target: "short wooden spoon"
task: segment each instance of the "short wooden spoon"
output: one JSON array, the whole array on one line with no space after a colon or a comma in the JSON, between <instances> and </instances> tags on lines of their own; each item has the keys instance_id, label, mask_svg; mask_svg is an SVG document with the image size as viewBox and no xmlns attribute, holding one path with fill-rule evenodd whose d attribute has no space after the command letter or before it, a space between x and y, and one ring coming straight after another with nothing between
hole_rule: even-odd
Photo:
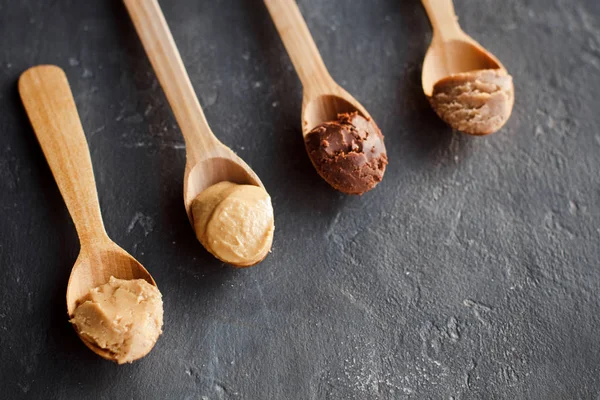
<instances>
[{"instance_id":1,"label":"short wooden spoon","mask_svg":"<svg viewBox=\"0 0 600 400\"><path fill-rule=\"evenodd\" d=\"M224 181L228 181L239 184L248 184L263 187L262 182L250 167L230 149L216 138L209 126L193 88L173 38L157 0L123 0L126 6L139 36L176 118L186 143L187 157L184 180L184 202L188 217L193 225L191 206L194 199L203 191L214 184Z\"/></svg>"},{"instance_id":2,"label":"short wooden spoon","mask_svg":"<svg viewBox=\"0 0 600 400\"><path fill-rule=\"evenodd\" d=\"M105 230L101 215L89 151L84 133L65 73L58 66L44 65L31 68L23 73L19 80L19 92L36 135L74 222L81 244L81 249L70 276L66 296L68 313L71 318L80 300L92 289L108 282L111 276L121 279L143 279L156 286L152 277L142 265L110 239ZM94 352L104 358L113 360L112 354L81 338L85 344Z\"/></svg>"},{"instance_id":3,"label":"short wooden spoon","mask_svg":"<svg viewBox=\"0 0 600 400\"><path fill-rule=\"evenodd\" d=\"M425 94L440 117L455 128L470 134L478 135L489 134L499 129L508 119L512 110L514 99L512 79L500 61L490 52L461 30L451 0L421 0L433 27L433 38L424 60L422 71L422 86ZM437 97L438 89L442 97Z\"/></svg>"},{"instance_id":4,"label":"short wooden spoon","mask_svg":"<svg viewBox=\"0 0 600 400\"><path fill-rule=\"evenodd\" d=\"M335 120L338 114L357 111L366 118L371 119L371 117L364 107L346 91L335 82L329 73L296 3L294 0L264 0L286 49L299 76L303 86L302 123L302 130L304 137L315 127L324 122Z\"/></svg>"}]
</instances>

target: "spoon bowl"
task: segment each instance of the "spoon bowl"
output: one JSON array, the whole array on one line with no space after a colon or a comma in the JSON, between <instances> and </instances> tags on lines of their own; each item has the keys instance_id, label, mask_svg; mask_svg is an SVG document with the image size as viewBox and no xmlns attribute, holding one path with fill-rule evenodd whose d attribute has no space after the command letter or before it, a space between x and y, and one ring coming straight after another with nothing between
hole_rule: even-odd
<instances>
[{"instance_id":1,"label":"spoon bowl","mask_svg":"<svg viewBox=\"0 0 600 400\"><path fill-rule=\"evenodd\" d=\"M75 263L70 276L66 294L68 315L72 317L75 309L83 298L88 294L90 290L109 282L111 276L122 280L143 279L156 287L155 281L149 273L139 262L123 249L110 240L101 243L97 243L93 246L83 247Z\"/></svg>"},{"instance_id":2,"label":"spoon bowl","mask_svg":"<svg viewBox=\"0 0 600 400\"><path fill-rule=\"evenodd\" d=\"M505 69L498 59L466 34L463 32L463 37L444 42L440 35L435 35L424 59L422 71L422 85L424 93L430 97L433 93L434 85L442 79L454 74L479 70L494 69Z\"/></svg>"},{"instance_id":3,"label":"spoon bowl","mask_svg":"<svg viewBox=\"0 0 600 400\"><path fill-rule=\"evenodd\" d=\"M75 263L70 276L66 294L68 315L72 318L76 307L84 300L91 289L108 283L111 276L123 280L143 279L156 287L156 282L145 268L134 258L128 253L113 242L109 240L102 244L97 244L92 247L82 249ZM92 351L103 358L111 361L115 361L114 353L99 347L82 336L79 336L83 343Z\"/></svg>"},{"instance_id":4,"label":"spoon bowl","mask_svg":"<svg viewBox=\"0 0 600 400\"><path fill-rule=\"evenodd\" d=\"M371 119L369 114L360 103L349 94L339 87L335 91L341 94L323 94L310 97L305 95L303 100L302 115L302 128L303 136L305 136L315 127L323 123L337 119L338 114L347 113L351 113L356 111L365 118Z\"/></svg>"},{"instance_id":5,"label":"spoon bowl","mask_svg":"<svg viewBox=\"0 0 600 400\"><path fill-rule=\"evenodd\" d=\"M493 133L501 129L510 117L514 103L514 88L512 78L498 59L463 31L458 23L452 0L421 0L433 27L433 39L424 59L422 70L422 88L432 107L441 119L454 129L467 134L481 136Z\"/></svg>"},{"instance_id":6,"label":"spoon bowl","mask_svg":"<svg viewBox=\"0 0 600 400\"><path fill-rule=\"evenodd\" d=\"M81 244L80 254L74 265L68 283L66 296L68 316L72 318L76 308L85 298L90 290L109 282L111 276L122 279L143 279L156 287L154 279L141 264L108 237L102 220L88 146L69 85L64 71L55 66L46 65L34 67L24 72L19 79L19 92L36 135L74 222ZM116 361L113 354L87 341L80 336L84 343L94 352L104 358Z\"/></svg>"},{"instance_id":7,"label":"spoon bowl","mask_svg":"<svg viewBox=\"0 0 600 400\"><path fill-rule=\"evenodd\" d=\"M258 176L254 173L246 163L228 148L224 146L220 149L223 155L215 155L193 163L188 163L184 177L184 201L189 220L193 225L192 203L195 198L206 189L213 185L223 181L227 181L238 184L243 184L264 187Z\"/></svg>"}]
</instances>

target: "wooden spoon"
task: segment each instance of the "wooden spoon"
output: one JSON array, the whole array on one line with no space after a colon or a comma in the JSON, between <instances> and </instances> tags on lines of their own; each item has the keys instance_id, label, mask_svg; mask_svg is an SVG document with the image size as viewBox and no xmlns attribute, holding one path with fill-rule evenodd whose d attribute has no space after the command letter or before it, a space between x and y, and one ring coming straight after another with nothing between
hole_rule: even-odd
<instances>
[{"instance_id":1,"label":"wooden spoon","mask_svg":"<svg viewBox=\"0 0 600 400\"><path fill-rule=\"evenodd\" d=\"M442 79L454 74L479 70L496 69L506 70L498 59L468 35L462 31L458 23L458 19L455 13L452 0L421 0L433 27L433 38L424 60L422 71L422 86L425 94L431 97L435 84Z\"/></svg>"},{"instance_id":2,"label":"wooden spoon","mask_svg":"<svg viewBox=\"0 0 600 400\"><path fill-rule=\"evenodd\" d=\"M23 73L19 80L19 92L36 135L75 225L81 245L80 252L70 275L66 296L68 313L71 318L80 300L92 289L108 282L111 276L121 279L143 279L156 286L155 281L145 268L129 254L108 237L103 224L89 150L73 97L64 71L55 66L45 65L31 68ZM81 338L92 351L102 357L110 360L114 358L111 353Z\"/></svg>"},{"instance_id":3,"label":"wooden spoon","mask_svg":"<svg viewBox=\"0 0 600 400\"><path fill-rule=\"evenodd\" d=\"M514 88L512 78L497 58L461 30L454 11L452 0L421 0L431 21L434 30L432 42L425 57L422 72L422 88L438 116L454 129L472 135L486 135L497 131L509 120L514 104Z\"/></svg>"},{"instance_id":4,"label":"wooden spoon","mask_svg":"<svg viewBox=\"0 0 600 400\"><path fill-rule=\"evenodd\" d=\"M334 81L328 72L298 7L294 0L264 0L303 86L302 125L303 136L307 135L313 128L324 122L336 120L338 114L358 111L364 118L371 119L370 115L362 105Z\"/></svg>"},{"instance_id":5,"label":"wooden spoon","mask_svg":"<svg viewBox=\"0 0 600 400\"><path fill-rule=\"evenodd\" d=\"M207 188L222 181L228 181L239 184L248 184L263 187L262 182L250 167L229 148L219 141L211 131L191 83L173 38L157 0L123 0L126 6L148 56L170 104L185 140L187 152L187 157L184 180L184 204L190 221L193 226L193 218L191 208L192 201Z\"/></svg>"}]
</instances>

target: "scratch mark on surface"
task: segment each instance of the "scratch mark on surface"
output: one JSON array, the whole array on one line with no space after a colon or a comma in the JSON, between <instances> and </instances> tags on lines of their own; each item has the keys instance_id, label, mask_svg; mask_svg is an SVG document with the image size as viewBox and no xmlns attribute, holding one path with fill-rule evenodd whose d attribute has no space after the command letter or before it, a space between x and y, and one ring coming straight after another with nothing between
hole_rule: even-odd
<instances>
[{"instance_id":1,"label":"scratch mark on surface","mask_svg":"<svg viewBox=\"0 0 600 400\"><path fill-rule=\"evenodd\" d=\"M446 326L446 333L449 338L453 341L457 342L460 338L460 330L457 319L453 316L449 318L449 319Z\"/></svg>"},{"instance_id":2,"label":"scratch mark on surface","mask_svg":"<svg viewBox=\"0 0 600 400\"><path fill-rule=\"evenodd\" d=\"M474 301L470 299L464 299L463 304L467 307L472 309L473 313L478 320L484 325L488 326L489 322L485 320L482 316L482 312L488 312L492 310L492 308L481 303Z\"/></svg>"},{"instance_id":3,"label":"scratch mark on surface","mask_svg":"<svg viewBox=\"0 0 600 400\"><path fill-rule=\"evenodd\" d=\"M141 141L141 142L130 143L122 145L125 148L158 148L165 149L182 150L186 148L185 143L176 142L158 143L145 142Z\"/></svg>"},{"instance_id":4,"label":"scratch mark on surface","mask_svg":"<svg viewBox=\"0 0 600 400\"><path fill-rule=\"evenodd\" d=\"M335 215L328 227L325 233L325 237L330 237L332 234L334 230L337 225L341 212L338 210Z\"/></svg>"},{"instance_id":5,"label":"scratch mark on surface","mask_svg":"<svg viewBox=\"0 0 600 400\"><path fill-rule=\"evenodd\" d=\"M475 368L476 368L477 364L474 359L471 359L471 364L468 370L466 371L465 376L465 385L469 391L473 387L471 386L472 382L472 375L471 375Z\"/></svg>"},{"instance_id":6,"label":"scratch mark on surface","mask_svg":"<svg viewBox=\"0 0 600 400\"><path fill-rule=\"evenodd\" d=\"M271 314L270 309L269 309L265 300L263 290L257 278L255 276L254 278L255 284L258 291L259 296L261 303L263 309L266 317L267 323L267 328L271 330Z\"/></svg>"},{"instance_id":7,"label":"scratch mark on surface","mask_svg":"<svg viewBox=\"0 0 600 400\"><path fill-rule=\"evenodd\" d=\"M92 137L96 134L103 131L103 129L104 131L106 126L104 125L103 125L91 132L90 137Z\"/></svg>"},{"instance_id":8,"label":"scratch mark on surface","mask_svg":"<svg viewBox=\"0 0 600 400\"><path fill-rule=\"evenodd\" d=\"M346 290L342 288L339 288L339 292L350 301L351 304L357 308L363 311L367 314L372 315L373 313L373 308L369 305L362 301L356 298L353 294Z\"/></svg>"},{"instance_id":9,"label":"scratch mark on surface","mask_svg":"<svg viewBox=\"0 0 600 400\"><path fill-rule=\"evenodd\" d=\"M451 222L447 240L446 239L446 244L450 244L451 241L456 238L456 229L457 229L461 219L462 215L462 211L460 208Z\"/></svg>"}]
</instances>

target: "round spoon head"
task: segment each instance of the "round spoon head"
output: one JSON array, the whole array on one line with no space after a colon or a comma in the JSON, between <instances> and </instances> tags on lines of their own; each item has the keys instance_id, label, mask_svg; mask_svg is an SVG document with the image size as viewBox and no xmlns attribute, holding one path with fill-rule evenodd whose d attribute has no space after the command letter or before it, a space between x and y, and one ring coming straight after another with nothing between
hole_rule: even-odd
<instances>
[{"instance_id":1,"label":"round spoon head","mask_svg":"<svg viewBox=\"0 0 600 400\"><path fill-rule=\"evenodd\" d=\"M454 129L470 135L487 135L498 131L509 119L514 103L514 89L512 79L498 59L458 28L456 28L451 36L443 38L435 34L424 61L422 72L422 84L424 92L438 116Z\"/></svg>"},{"instance_id":2,"label":"round spoon head","mask_svg":"<svg viewBox=\"0 0 600 400\"><path fill-rule=\"evenodd\" d=\"M302 113L302 132L304 137L315 127L325 122L336 120L339 114L357 112L367 119L371 119L371 117L364 107L354 99L351 95L339 88L340 94L324 94L316 96L305 96L303 100Z\"/></svg>"},{"instance_id":3,"label":"round spoon head","mask_svg":"<svg viewBox=\"0 0 600 400\"><path fill-rule=\"evenodd\" d=\"M251 168L239 157L231 150L224 145L216 153L208 158L192 163L189 159L186 167L184 179L184 203L187 214L191 224L193 225L192 206L193 200L202 192L209 187L220 182L225 181L240 184L245 184L257 186L264 188L263 184Z\"/></svg>"},{"instance_id":4,"label":"round spoon head","mask_svg":"<svg viewBox=\"0 0 600 400\"><path fill-rule=\"evenodd\" d=\"M313 165L321 177L335 189L346 194L359 195L371 190L382 180L388 160L382 133L364 107L349 94L332 83L332 94L321 91L314 95L309 91L305 91L302 112L302 129L306 150Z\"/></svg>"},{"instance_id":5,"label":"round spoon head","mask_svg":"<svg viewBox=\"0 0 600 400\"><path fill-rule=\"evenodd\" d=\"M136 279L143 279L156 287L155 281L145 268L127 252L112 242L94 243L93 246L83 247L73 268L69 279L66 296L68 313L71 319L76 308L91 290L108 282L112 275L116 278L129 280ZM114 356L109 352L87 341L80 336L85 345L97 354L106 359L114 361Z\"/></svg>"},{"instance_id":6,"label":"round spoon head","mask_svg":"<svg viewBox=\"0 0 600 400\"><path fill-rule=\"evenodd\" d=\"M479 70L500 69L505 69L497 58L468 36L468 35L464 34L464 38L453 39L449 41L444 41L435 35L425 57L422 69L422 85L424 93L429 97L433 94L434 85L442 79L454 74Z\"/></svg>"}]
</instances>

